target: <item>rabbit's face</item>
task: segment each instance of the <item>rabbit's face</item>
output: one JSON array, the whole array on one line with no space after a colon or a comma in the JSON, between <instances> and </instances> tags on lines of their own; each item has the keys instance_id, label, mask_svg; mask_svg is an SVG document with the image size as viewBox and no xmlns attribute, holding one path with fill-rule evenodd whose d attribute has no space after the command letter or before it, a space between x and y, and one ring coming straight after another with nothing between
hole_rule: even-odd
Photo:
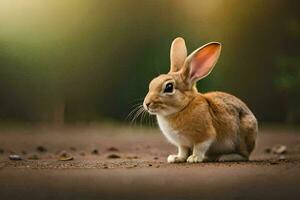
<instances>
[{"instance_id":1,"label":"rabbit's face","mask_svg":"<svg viewBox=\"0 0 300 200\"><path fill-rule=\"evenodd\" d=\"M151 81L149 87L149 91L146 96L143 103L144 108L151 114L156 114L166 116L178 112L184 108L188 104L190 97L186 93L185 89L184 84L182 84L181 76L177 73L171 73L167 74L164 74L157 77Z\"/></svg>"},{"instance_id":2,"label":"rabbit's face","mask_svg":"<svg viewBox=\"0 0 300 200\"><path fill-rule=\"evenodd\" d=\"M197 81L205 77L210 73L218 59L221 49L221 44L216 42L209 43L197 49L188 56L184 40L181 38L176 38L173 42L171 46L170 58L171 64L169 73L161 75L152 80L149 86L149 91L144 100L143 104L144 108L151 114L156 114L165 116L173 114L180 111L186 107L195 96L197 92L195 85Z\"/></svg>"}]
</instances>

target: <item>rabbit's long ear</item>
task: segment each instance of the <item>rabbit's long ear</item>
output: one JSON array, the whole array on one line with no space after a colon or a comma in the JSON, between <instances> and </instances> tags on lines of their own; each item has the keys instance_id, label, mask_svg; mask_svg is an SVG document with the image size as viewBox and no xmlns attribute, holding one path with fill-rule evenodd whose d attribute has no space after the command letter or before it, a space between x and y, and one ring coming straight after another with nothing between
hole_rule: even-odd
<instances>
[{"instance_id":1,"label":"rabbit's long ear","mask_svg":"<svg viewBox=\"0 0 300 200\"><path fill-rule=\"evenodd\" d=\"M170 53L170 60L171 64L170 68L170 72L175 72L179 71L182 67L187 56L187 51L184 39L180 37L179 37L175 39L174 39L171 46Z\"/></svg>"},{"instance_id":2,"label":"rabbit's long ear","mask_svg":"<svg viewBox=\"0 0 300 200\"><path fill-rule=\"evenodd\" d=\"M182 70L182 72L186 80L192 85L197 81L205 77L211 72L219 57L221 50L221 44L217 42L211 42L197 49L192 53L189 55L185 62L184 67Z\"/></svg>"}]
</instances>

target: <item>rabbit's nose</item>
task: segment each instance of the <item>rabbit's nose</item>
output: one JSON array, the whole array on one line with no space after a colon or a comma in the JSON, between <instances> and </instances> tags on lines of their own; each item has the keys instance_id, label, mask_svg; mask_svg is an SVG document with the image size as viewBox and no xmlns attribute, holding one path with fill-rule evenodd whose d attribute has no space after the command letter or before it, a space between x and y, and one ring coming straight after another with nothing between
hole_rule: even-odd
<instances>
[{"instance_id":1,"label":"rabbit's nose","mask_svg":"<svg viewBox=\"0 0 300 200\"><path fill-rule=\"evenodd\" d=\"M153 103L150 101L149 102L145 102L144 104L144 108L147 110L149 110L151 107Z\"/></svg>"},{"instance_id":2,"label":"rabbit's nose","mask_svg":"<svg viewBox=\"0 0 300 200\"><path fill-rule=\"evenodd\" d=\"M149 103L146 103L146 106L148 109L151 104L151 102L147 102Z\"/></svg>"}]
</instances>

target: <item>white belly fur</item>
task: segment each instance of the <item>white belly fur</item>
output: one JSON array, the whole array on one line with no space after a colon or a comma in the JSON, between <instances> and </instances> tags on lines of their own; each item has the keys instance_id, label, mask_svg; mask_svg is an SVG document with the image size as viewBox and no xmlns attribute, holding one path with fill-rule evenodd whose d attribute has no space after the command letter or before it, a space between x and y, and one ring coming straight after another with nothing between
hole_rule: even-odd
<instances>
[{"instance_id":1,"label":"white belly fur","mask_svg":"<svg viewBox=\"0 0 300 200\"><path fill-rule=\"evenodd\" d=\"M169 142L177 146L182 146L191 147L193 146L193 142L189 140L181 134L180 135L178 130L174 130L170 125L168 121L162 116L157 115L157 118L158 124L162 132ZM229 138L223 141L215 141L211 146L209 151L214 153L218 153L222 154L227 153L231 153L235 151L235 148L237 144L238 146L238 141L236 137L232 138Z\"/></svg>"},{"instance_id":2,"label":"white belly fur","mask_svg":"<svg viewBox=\"0 0 300 200\"><path fill-rule=\"evenodd\" d=\"M192 142L188 140L189 139L180 134L178 130L174 130L170 125L169 123L163 116L157 115L157 118L158 124L162 132L165 136L169 142L177 146L185 146L190 147L192 146Z\"/></svg>"}]
</instances>

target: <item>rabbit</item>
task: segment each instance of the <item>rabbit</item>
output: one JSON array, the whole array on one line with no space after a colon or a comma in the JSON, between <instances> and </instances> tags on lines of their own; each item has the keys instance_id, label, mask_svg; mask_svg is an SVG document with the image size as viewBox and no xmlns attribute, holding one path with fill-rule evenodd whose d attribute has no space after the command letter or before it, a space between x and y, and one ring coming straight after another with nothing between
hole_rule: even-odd
<instances>
[{"instance_id":1,"label":"rabbit","mask_svg":"<svg viewBox=\"0 0 300 200\"><path fill-rule=\"evenodd\" d=\"M221 50L221 44L217 42L211 42L197 49L188 56L184 38L178 37L172 43L170 51L170 71L166 74L162 74L152 80L149 85L149 90L143 101L143 108L151 115L155 115L160 129L170 143L174 144L178 149L178 154L168 156L167 163L177 163L181 162L196 163L206 161L247 161L254 148L258 129L257 120L246 104L236 97L230 94L222 92L217 92L199 93L196 87L196 82L205 77L211 72L219 57Z\"/></svg>"}]
</instances>

